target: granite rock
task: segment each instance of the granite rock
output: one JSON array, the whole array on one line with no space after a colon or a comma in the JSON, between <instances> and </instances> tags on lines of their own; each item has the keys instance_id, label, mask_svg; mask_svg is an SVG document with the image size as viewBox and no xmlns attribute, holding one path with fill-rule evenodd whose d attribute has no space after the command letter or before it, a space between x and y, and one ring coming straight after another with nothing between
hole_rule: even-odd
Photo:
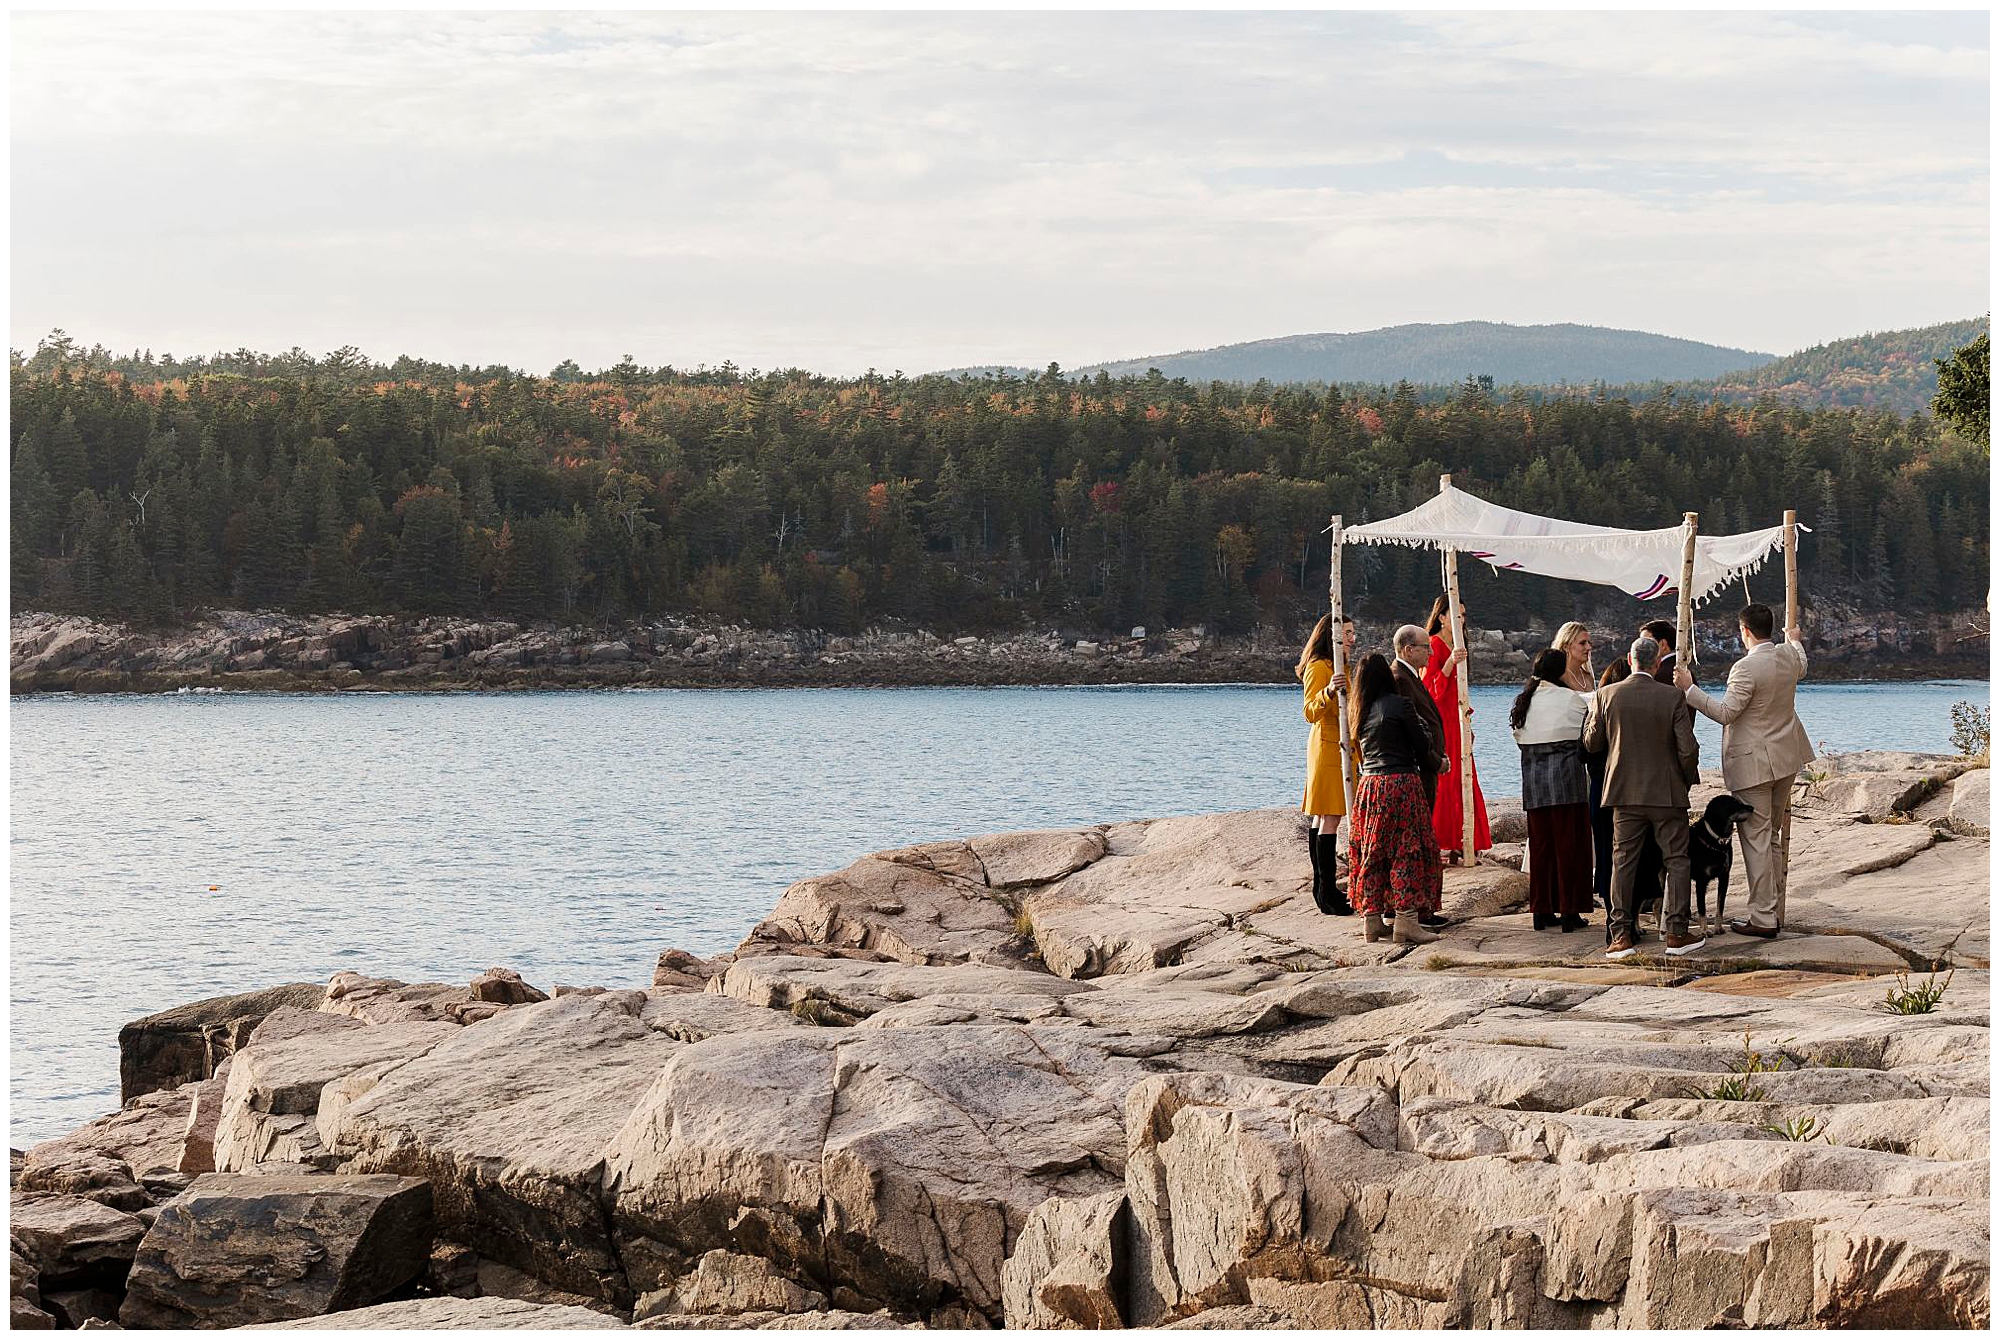
<instances>
[{"instance_id":1,"label":"granite rock","mask_svg":"<svg viewBox=\"0 0 2000 1340\"><path fill-rule=\"evenodd\" d=\"M423 1180L390 1176L330 1176L218 1173L205 1175L163 1211L138 1248L119 1318L127 1327L233 1327L315 1316L371 1304L425 1273L433 1232L431 1188Z\"/></svg>"}]
</instances>

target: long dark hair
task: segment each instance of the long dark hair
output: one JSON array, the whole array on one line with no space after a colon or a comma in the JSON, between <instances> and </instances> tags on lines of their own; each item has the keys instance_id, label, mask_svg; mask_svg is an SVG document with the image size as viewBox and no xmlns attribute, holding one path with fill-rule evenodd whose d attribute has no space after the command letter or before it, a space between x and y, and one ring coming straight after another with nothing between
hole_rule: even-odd
<instances>
[{"instance_id":1,"label":"long dark hair","mask_svg":"<svg viewBox=\"0 0 2000 1340\"><path fill-rule=\"evenodd\" d=\"M1598 679L1598 687L1607 687L1629 678L1632 672L1628 656L1621 655L1608 664Z\"/></svg>"},{"instance_id":2,"label":"long dark hair","mask_svg":"<svg viewBox=\"0 0 2000 1340\"><path fill-rule=\"evenodd\" d=\"M1449 622L1449 594L1441 594L1436 599L1425 626L1425 633L1430 636L1437 636Z\"/></svg>"},{"instance_id":3,"label":"long dark hair","mask_svg":"<svg viewBox=\"0 0 2000 1340\"><path fill-rule=\"evenodd\" d=\"M1313 628L1303 647L1295 669L1295 677L1303 682L1307 668L1314 659L1332 661L1331 614L1321 616Z\"/></svg>"},{"instance_id":4,"label":"long dark hair","mask_svg":"<svg viewBox=\"0 0 2000 1340\"><path fill-rule=\"evenodd\" d=\"M1532 699L1539 685L1544 682L1561 686L1567 670L1567 652L1553 647L1544 650L1538 655L1533 665L1533 672L1514 701L1509 718L1511 727L1518 730L1524 725Z\"/></svg>"},{"instance_id":5,"label":"long dark hair","mask_svg":"<svg viewBox=\"0 0 2000 1340\"><path fill-rule=\"evenodd\" d=\"M1385 657L1379 653L1369 653L1359 664L1356 689L1351 707L1351 733L1358 738L1361 726L1373 704L1382 698L1395 695L1397 691L1393 674Z\"/></svg>"}]
</instances>

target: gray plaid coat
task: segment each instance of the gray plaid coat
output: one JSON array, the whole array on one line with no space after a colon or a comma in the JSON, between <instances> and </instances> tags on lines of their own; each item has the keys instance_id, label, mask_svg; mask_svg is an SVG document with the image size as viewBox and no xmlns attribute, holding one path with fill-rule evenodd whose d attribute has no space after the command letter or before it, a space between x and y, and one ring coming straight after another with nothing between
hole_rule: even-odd
<instances>
[{"instance_id":1,"label":"gray plaid coat","mask_svg":"<svg viewBox=\"0 0 2000 1340\"><path fill-rule=\"evenodd\" d=\"M1579 740L1520 746L1523 808L1528 810L1562 805L1586 803L1588 784Z\"/></svg>"}]
</instances>

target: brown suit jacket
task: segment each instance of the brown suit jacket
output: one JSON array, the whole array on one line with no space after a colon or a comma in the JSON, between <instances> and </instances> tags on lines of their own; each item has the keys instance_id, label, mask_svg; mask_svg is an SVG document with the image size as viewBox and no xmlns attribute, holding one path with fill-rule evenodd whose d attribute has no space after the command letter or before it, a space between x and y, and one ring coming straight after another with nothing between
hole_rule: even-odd
<instances>
[{"instance_id":1,"label":"brown suit jacket","mask_svg":"<svg viewBox=\"0 0 2000 1340\"><path fill-rule=\"evenodd\" d=\"M1429 735L1432 753L1442 759L1444 752L1444 735L1440 712L1433 698L1418 676L1412 674L1402 660L1392 658L1391 663L1396 688L1399 694L1409 700L1424 731ZM1433 770L1420 773L1427 798L1434 798L1440 771Z\"/></svg>"},{"instance_id":2,"label":"brown suit jacket","mask_svg":"<svg viewBox=\"0 0 2000 1340\"><path fill-rule=\"evenodd\" d=\"M1607 750L1601 803L1608 807L1654 807L1686 809L1690 785L1699 780L1699 748L1693 732L1693 712L1679 692L1647 676L1635 676L1597 691L1597 702L1586 723L1584 741L1586 751Z\"/></svg>"}]
</instances>

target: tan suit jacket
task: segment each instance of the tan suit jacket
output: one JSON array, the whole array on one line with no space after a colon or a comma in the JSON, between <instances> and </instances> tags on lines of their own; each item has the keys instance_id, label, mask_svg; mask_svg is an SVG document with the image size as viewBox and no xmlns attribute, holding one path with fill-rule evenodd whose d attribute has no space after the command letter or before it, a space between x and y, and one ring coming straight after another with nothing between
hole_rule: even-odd
<instances>
[{"instance_id":1,"label":"tan suit jacket","mask_svg":"<svg viewBox=\"0 0 2000 1340\"><path fill-rule=\"evenodd\" d=\"M1598 691L1597 702L1585 725L1584 750L1591 752L1607 750L1601 803L1607 807L1686 808L1690 786L1699 779L1699 747L1693 733L1693 713L1678 691L1647 676L1636 675Z\"/></svg>"},{"instance_id":2,"label":"tan suit jacket","mask_svg":"<svg viewBox=\"0 0 2000 1340\"><path fill-rule=\"evenodd\" d=\"M1795 691L1807 668L1806 653L1801 645L1763 643L1746 653L1729 670L1726 691L1719 703L1696 685L1685 691L1688 704L1724 727L1722 764L1725 785L1734 792L1792 777L1814 757L1814 750L1795 709Z\"/></svg>"}]
</instances>

